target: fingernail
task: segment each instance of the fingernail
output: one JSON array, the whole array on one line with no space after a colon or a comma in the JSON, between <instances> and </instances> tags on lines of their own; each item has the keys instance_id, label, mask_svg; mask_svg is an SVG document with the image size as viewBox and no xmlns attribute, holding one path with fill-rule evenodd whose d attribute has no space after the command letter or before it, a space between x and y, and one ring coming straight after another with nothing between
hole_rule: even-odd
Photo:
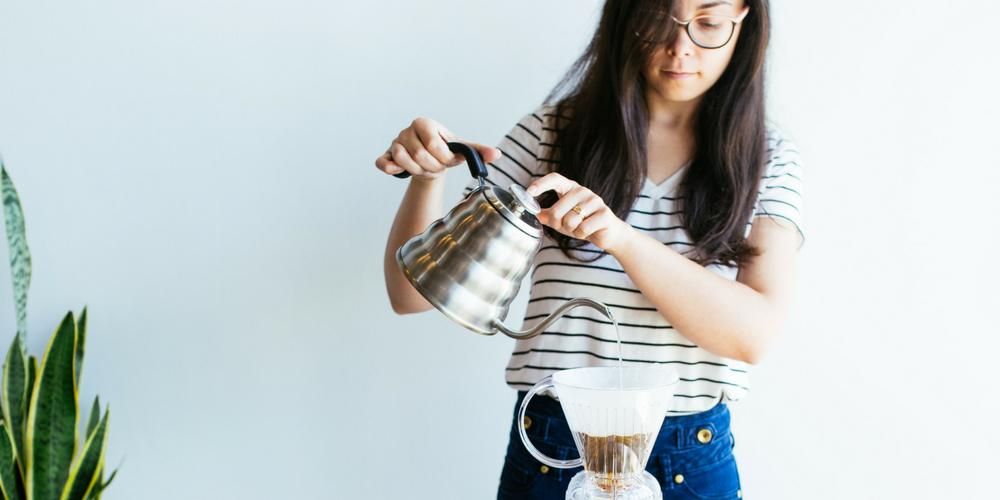
<instances>
[{"instance_id":1,"label":"fingernail","mask_svg":"<svg viewBox=\"0 0 1000 500\"><path fill-rule=\"evenodd\" d=\"M499 157L502 157L503 155L502 151L497 148L495 148Z\"/></svg>"},{"instance_id":2,"label":"fingernail","mask_svg":"<svg viewBox=\"0 0 1000 500\"><path fill-rule=\"evenodd\" d=\"M537 189L536 187L532 185L527 189L527 193L533 196L537 194Z\"/></svg>"}]
</instances>

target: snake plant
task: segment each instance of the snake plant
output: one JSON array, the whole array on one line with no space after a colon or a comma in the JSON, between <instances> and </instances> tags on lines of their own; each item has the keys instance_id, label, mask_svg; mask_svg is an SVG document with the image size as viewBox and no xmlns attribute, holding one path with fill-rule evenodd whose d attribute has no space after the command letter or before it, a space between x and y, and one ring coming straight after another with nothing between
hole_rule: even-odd
<instances>
[{"instance_id":1,"label":"snake plant","mask_svg":"<svg viewBox=\"0 0 1000 500\"><path fill-rule=\"evenodd\" d=\"M105 454L107 446L109 410L101 416L99 399L95 398L83 436L83 445L78 454L78 394L87 330L86 307L77 319L72 312L67 313L51 337L40 364L36 358L26 354L26 306L31 274L31 261L26 240L23 214L16 190L0 159L0 184L9 249L17 326L17 331L4 362L2 378L2 418L0 424L0 492L3 500L97 500L114 477L114 473L105 481Z\"/></svg>"}]
</instances>

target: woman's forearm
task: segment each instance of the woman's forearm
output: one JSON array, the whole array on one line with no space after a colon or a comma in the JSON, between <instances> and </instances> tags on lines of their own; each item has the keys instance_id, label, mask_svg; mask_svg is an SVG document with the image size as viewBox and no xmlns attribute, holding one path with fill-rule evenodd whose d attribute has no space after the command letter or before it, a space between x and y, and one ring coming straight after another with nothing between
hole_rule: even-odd
<instances>
[{"instance_id":1,"label":"woman's forearm","mask_svg":"<svg viewBox=\"0 0 1000 500\"><path fill-rule=\"evenodd\" d=\"M779 290L775 293L763 293L739 281L731 281L715 274L656 240L633 229L629 231L622 245L612 253L638 288L680 334L695 344L717 355L756 364L774 343L786 317L790 300L790 291Z\"/></svg>"},{"instance_id":2,"label":"woman's forearm","mask_svg":"<svg viewBox=\"0 0 1000 500\"><path fill-rule=\"evenodd\" d=\"M421 312L434 307L416 291L400 270L396 260L396 251L411 238L421 233L433 222L443 216L443 206L444 176L433 179L412 178L395 217L386 246L384 257L384 272L388 294L394 311L399 314Z\"/></svg>"}]
</instances>

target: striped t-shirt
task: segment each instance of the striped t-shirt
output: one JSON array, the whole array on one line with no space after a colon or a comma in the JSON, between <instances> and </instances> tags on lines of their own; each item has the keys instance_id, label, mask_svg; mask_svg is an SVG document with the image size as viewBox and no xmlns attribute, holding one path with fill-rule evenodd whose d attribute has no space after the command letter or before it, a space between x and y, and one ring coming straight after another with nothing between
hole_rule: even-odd
<instances>
[{"instance_id":1,"label":"striped t-shirt","mask_svg":"<svg viewBox=\"0 0 1000 500\"><path fill-rule=\"evenodd\" d=\"M669 413L677 415L708 410L717 403L738 400L749 391L749 379L746 363L713 354L697 346L679 334L636 287L613 256L605 255L592 263L567 259L554 240L544 235L531 277L530 295L524 323L525 330L540 322L568 299L586 296L607 304L618 322L622 346L621 354L626 365L661 364L677 372L681 379ZM592 308L580 307L570 311L535 338L517 341L506 371L507 384L519 390L526 390L543 378L559 370L587 366L615 366L618 362L618 349L613 324ZM488 165L487 184L505 189L514 183L526 187L550 171L558 156L554 154L553 108L543 107L523 118L500 143L502 158ZM757 204L747 227L747 236L754 218L768 216L791 222L801 231L803 179L798 152L773 130L768 130L769 161L760 184ZM681 225L678 187L687 167L683 168L657 186L647 179L626 220L633 227L683 254L692 250L691 239ZM734 281L739 268L709 264L708 270ZM578 250L584 258L601 252L590 243ZM479 182L473 182L465 191L470 192Z\"/></svg>"}]
</instances>

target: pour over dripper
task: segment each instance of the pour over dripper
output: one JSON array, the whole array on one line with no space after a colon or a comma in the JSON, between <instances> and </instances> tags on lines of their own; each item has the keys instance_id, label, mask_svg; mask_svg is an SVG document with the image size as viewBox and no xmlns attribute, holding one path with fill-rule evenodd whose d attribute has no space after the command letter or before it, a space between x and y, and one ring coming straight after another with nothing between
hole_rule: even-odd
<instances>
[{"instance_id":1,"label":"pour over dripper","mask_svg":"<svg viewBox=\"0 0 1000 500\"><path fill-rule=\"evenodd\" d=\"M679 379L676 373L660 367L588 367L561 371L536 383L523 400L518 413L519 433L528 451L541 462L551 467L572 468L583 466L585 471L575 477L567 493L567 499L617 498L622 499L654 499L660 497L659 484L644 470ZM524 418L528 403L535 394L552 387L558 397L580 455L576 460L556 460L544 455L532 445L524 427Z\"/></svg>"}]
</instances>

